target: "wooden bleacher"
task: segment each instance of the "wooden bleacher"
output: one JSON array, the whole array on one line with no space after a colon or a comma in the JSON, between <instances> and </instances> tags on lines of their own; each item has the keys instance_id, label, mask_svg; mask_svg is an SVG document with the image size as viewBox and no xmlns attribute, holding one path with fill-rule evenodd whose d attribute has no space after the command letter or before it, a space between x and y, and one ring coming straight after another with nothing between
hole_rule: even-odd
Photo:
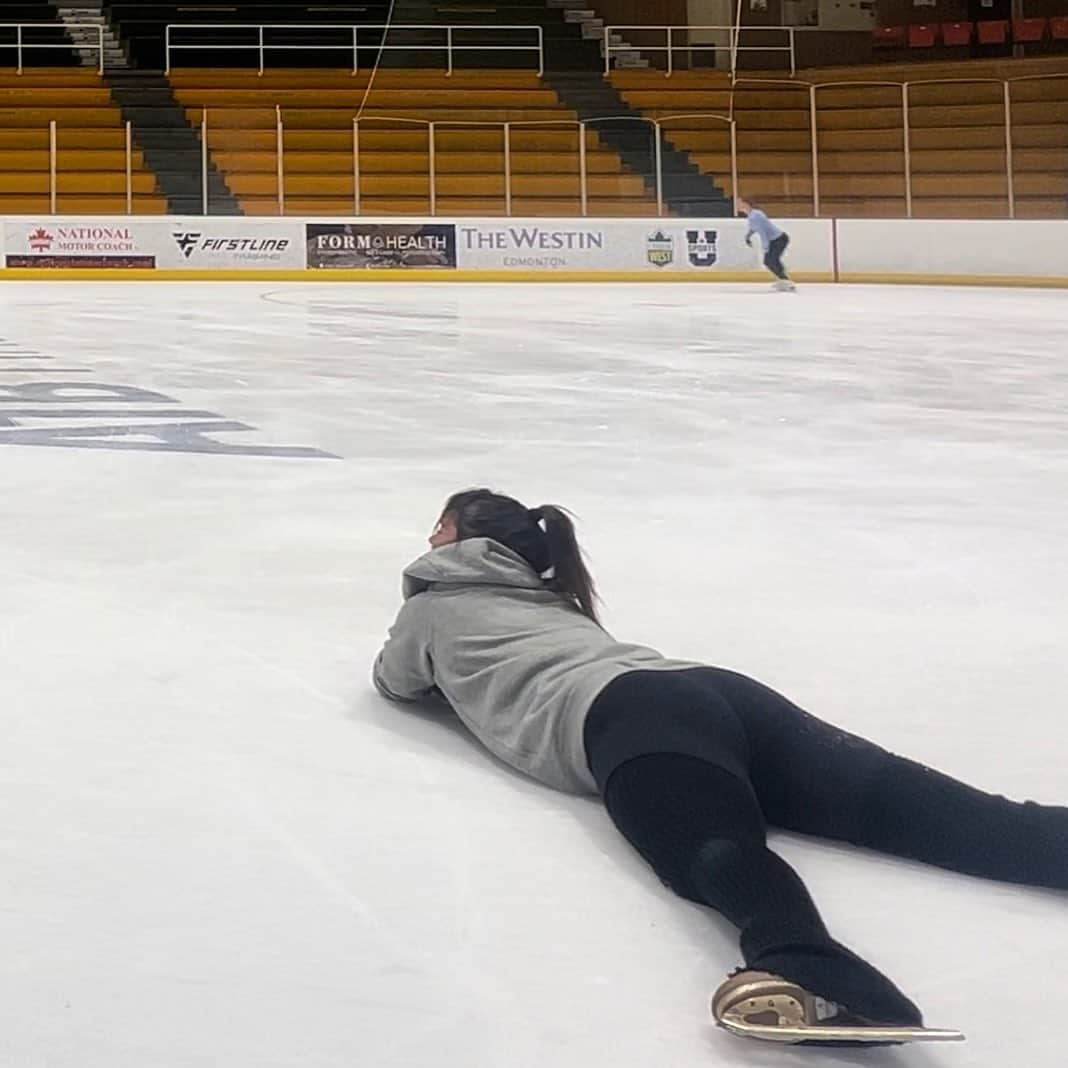
<instances>
[{"instance_id":1,"label":"wooden bleacher","mask_svg":"<svg viewBox=\"0 0 1068 1068\"><path fill-rule=\"evenodd\" d=\"M36 69L17 75L13 69L0 69L0 214L44 213L50 210L49 181L49 122L55 120L57 127L57 211L68 214L117 214L127 212L125 132L122 116L96 71L84 68ZM155 176L147 169L142 153L134 148L132 181L135 213L166 213L167 201L158 194Z\"/></svg>"},{"instance_id":2,"label":"wooden bleacher","mask_svg":"<svg viewBox=\"0 0 1068 1068\"><path fill-rule=\"evenodd\" d=\"M915 217L998 218L1008 214L1002 78L1012 78L1013 182L1017 218L1064 218L1068 211L1068 58L1038 59L806 71L793 80L755 74L733 88L719 72L615 71L611 80L634 108L662 120L668 137L729 191L731 170L728 126L704 114L736 116L740 190L781 216L810 216L814 208L808 83L819 83L817 117L821 215L900 218L905 212L904 150L900 82L909 79L912 210ZM511 123L512 214L576 216L580 214L577 117L536 74L519 71L442 71L380 69L362 112L360 135L360 212L425 215L431 209L427 121L439 123L435 143L437 212L442 215L505 214L503 122ZM243 209L249 215L277 215L276 105L283 111L285 212L294 215L350 215L354 212L353 121L366 91L368 74L333 70L214 70L198 68L174 72L171 84L194 126L207 109L210 150ZM71 214L126 212L123 116L95 70L36 68L19 75L0 69L0 212L12 214L49 211L49 120L58 122L58 211ZM592 216L653 216L653 192L591 128L586 131L588 212ZM141 152L134 149L134 213L163 213L167 206Z\"/></svg>"},{"instance_id":3,"label":"wooden bleacher","mask_svg":"<svg viewBox=\"0 0 1068 1068\"><path fill-rule=\"evenodd\" d=\"M1013 169L1017 218L1064 218L1068 211L1068 75L1068 59L1050 59L831 69L799 72L795 80L755 76L736 85L733 101L737 130L739 183L741 191L782 216L810 216L814 207L809 83L839 83L817 91L820 214L844 217L901 217L906 213L901 85L861 86L851 82L919 82L938 79L1012 79ZM997 82L949 82L942 84L914 84L910 90L910 136L913 214L922 218L999 218L1008 214L1003 89ZM664 123L665 132L677 146L689 152L697 165L730 189L730 133L725 123L688 116L731 113L731 88L725 75L713 72L680 72L666 80L661 72L616 71L611 80L629 103L650 117L685 116Z\"/></svg>"},{"instance_id":4,"label":"wooden bleacher","mask_svg":"<svg viewBox=\"0 0 1068 1068\"><path fill-rule=\"evenodd\" d=\"M430 204L429 155L426 121L442 123L435 138L436 206L440 215L505 214L504 132L499 123L511 122L512 213L518 215L578 215L580 210L579 139L576 117L535 74L518 71L458 71L448 78L442 70L379 70L362 113L359 139L361 209L362 214L427 214ZM175 94L195 125L208 110L208 147L247 215L277 215L276 105L281 107L284 129L284 182L286 214L351 215L354 209L353 124L367 85L367 73L314 70L269 71L261 77L250 71L185 69L170 75ZM640 176L627 172L618 154L587 129L588 212L592 215L655 215L655 198Z\"/></svg>"}]
</instances>

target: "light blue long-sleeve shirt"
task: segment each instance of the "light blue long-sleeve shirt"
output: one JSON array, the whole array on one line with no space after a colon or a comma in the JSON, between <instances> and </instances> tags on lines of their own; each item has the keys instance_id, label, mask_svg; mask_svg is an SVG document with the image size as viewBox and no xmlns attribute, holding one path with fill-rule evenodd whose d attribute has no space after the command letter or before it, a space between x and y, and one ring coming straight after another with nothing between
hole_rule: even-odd
<instances>
[{"instance_id":1,"label":"light blue long-sleeve shirt","mask_svg":"<svg viewBox=\"0 0 1068 1068\"><path fill-rule=\"evenodd\" d=\"M763 211L753 208L748 214L748 229L747 238L754 234L758 235L762 243L765 253L769 249L771 241L783 234L783 230L773 223Z\"/></svg>"}]
</instances>

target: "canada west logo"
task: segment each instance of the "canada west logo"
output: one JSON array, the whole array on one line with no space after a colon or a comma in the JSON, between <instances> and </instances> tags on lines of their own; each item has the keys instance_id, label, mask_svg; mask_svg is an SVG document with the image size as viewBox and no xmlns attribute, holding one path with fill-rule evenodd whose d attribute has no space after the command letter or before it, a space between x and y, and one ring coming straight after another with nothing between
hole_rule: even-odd
<instances>
[{"instance_id":1,"label":"canada west logo","mask_svg":"<svg viewBox=\"0 0 1068 1068\"><path fill-rule=\"evenodd\" d=\"M718 232L714 230L686 230L689 263L696 267L712 267L718 260L717 246Z\"/></svg>"},{"instance_id":2,"label":"canada west logo","mask_svg":"<svg viewBox=\"0 0 1068 1068\"><path fill-rule=\"evenodd\" d=\"M647 261L655 267L661 268L670 265L673 260L674 252L673 238L662 230L658 230L647 237Z\"/></svg>"}]
</instances>

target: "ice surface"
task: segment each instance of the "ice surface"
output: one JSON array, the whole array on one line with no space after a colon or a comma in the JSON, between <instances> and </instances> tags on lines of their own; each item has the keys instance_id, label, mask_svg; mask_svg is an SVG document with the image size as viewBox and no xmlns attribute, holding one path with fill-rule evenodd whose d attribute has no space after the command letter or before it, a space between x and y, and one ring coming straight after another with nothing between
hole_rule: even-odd
<instances>
[{"instance_id":1,"label":"ice surface","mask_svg":"<svg viewBox=\"0 0 1068 1068\"><path fill-rule=\"evenodd\" d=\"M617 634L755 674L821 715L996 792L1067 803L1068 300L1059 292L806 287L790 296L753 286L509 286L4 283L0 301L0 409L23 412L0 425L0 1062L13 1068L652 1068L834 1064L1061 1068L1068 989L1068 896L990 884L795 837L775 839L807 879L834 932L892 974L937 1024L966 1030L965 1047L860 1053L792 1052L737 1041L710 1026L705 998L738 959L733 931L711 914L671 896L627 849L595 801L558 795L497 766L448 722L389 707L369 689L368 667L397 608L400 568L417 555L447 493L479 483L575 509ZM138 448L100 449L57 428L131 422L86 412L142 411L141 424L172 423L171 431L110 439ZM267 447L267 456L201 452L208 440ZM193 436L175 429L196 420L255 427ZM270 455L280 445L317 449L341 458ZM83 383L88 392L18 388L31 383Z\"/></svg>"}]
</instances>

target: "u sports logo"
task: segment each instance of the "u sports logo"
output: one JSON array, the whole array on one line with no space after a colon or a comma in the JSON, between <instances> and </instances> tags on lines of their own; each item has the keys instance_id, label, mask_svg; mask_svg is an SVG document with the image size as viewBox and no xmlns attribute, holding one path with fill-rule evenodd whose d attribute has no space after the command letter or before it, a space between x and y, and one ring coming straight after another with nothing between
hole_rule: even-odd
<instances>
[{"instance_id":1,"label":"u sports logo","mask_svg":"<svg viewBox=\"0 0 1068 1068\"><path fill-rule=\"evenodd\" d=\"M690 264L696 267L712 267L717 261L717 246L718 232L714 230L688 230L686 231L688 254Z\"/></svg>"}]
</instances>

